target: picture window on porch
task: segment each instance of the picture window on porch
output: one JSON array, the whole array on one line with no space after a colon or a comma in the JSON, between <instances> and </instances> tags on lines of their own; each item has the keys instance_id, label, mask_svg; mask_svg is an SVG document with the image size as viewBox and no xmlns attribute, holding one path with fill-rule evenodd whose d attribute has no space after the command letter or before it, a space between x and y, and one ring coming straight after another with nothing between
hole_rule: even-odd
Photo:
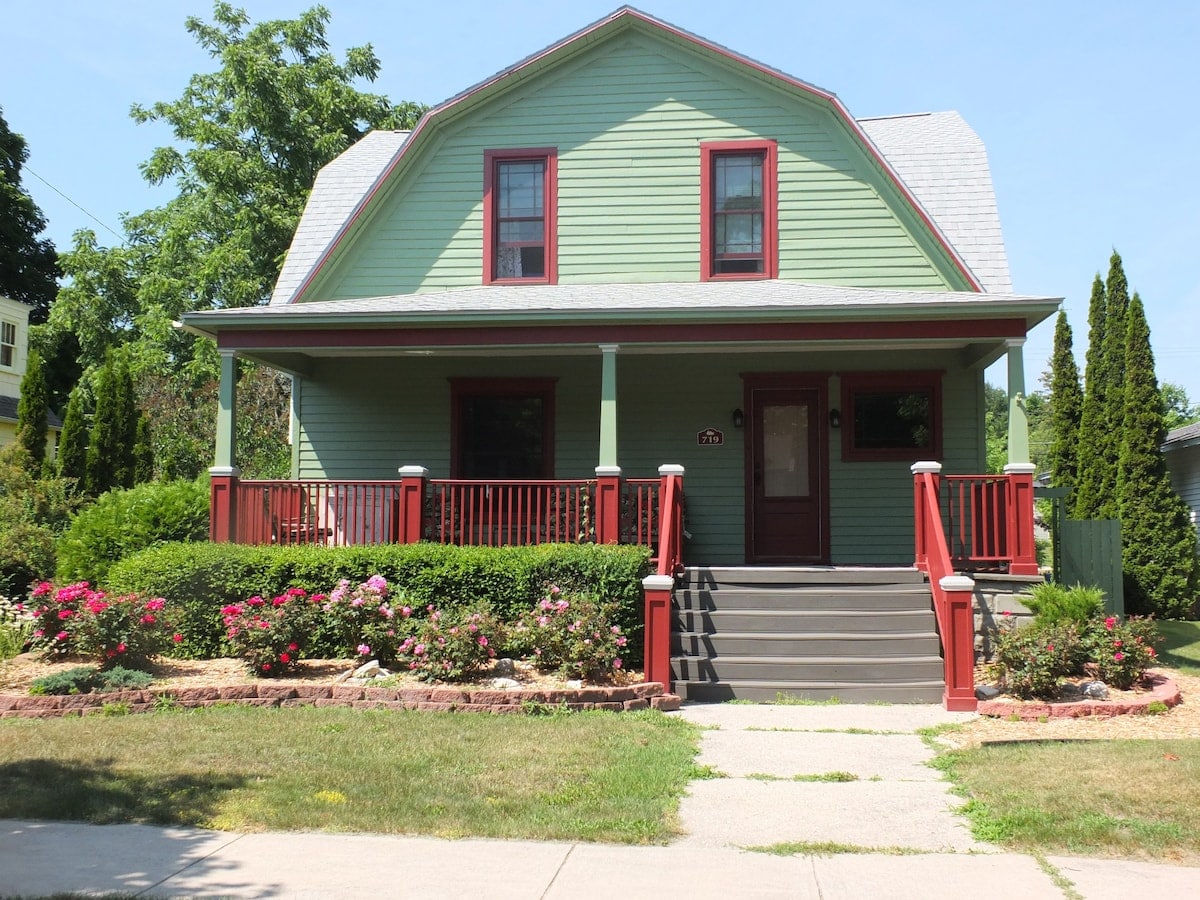
<instances>
[{"instance_id":1,"label":"picture window on porch","mask_svg":"<svg viewBox=\"0 0 1200 900\"><path fill-rule=\"evenodd\" d=\"M894 460L911 462L923 459L940 460L942 452L940 373L911 373L905 372L842 376L843 405L843 459L847 461L875 461Z\"/></svg>"},{"instance_id":2,"label":"picture window on porch","mask_svg":"<svg viewBox=\"0 0 1200 900\"><path fill-rule=\"evenodd\" d=\"M701 179L701 278L705 280L777 277L777 191L776 187L777 147L774 141L740 141L701 144Z\"/></svg>"},{"instance_id":3,"label":"picture window on porch","mask_svg":"<svg viewBox=\"0 0 1200 900\"><path fill-rule=\"evenodd\" d=\"M7 368L14 368L16 355L16 324L4 320L0 325L0 366Z\"/></svg>"},{"instance_id":4,"label":"picture window on porch","mask_svg":"<svg viewBox=\"0 0 1200 900\"><path fill-rule=\"evenodd\" d=\"M485 152L484 201L484 284L512 282L556 283L556 217L557 153L553 148L518 150L493 150Z\"/></svg>"},{"instance_id":5,"label":"picture window on porch","mask_svg":"<svg viewBox=\"0 0 1200 900\"><path fill-rule=\"evenodd\" d=\"M547 379L451 379L453 420L451 459L452 477L471 479L521 479L554 477L554 381Z\"/></svg>"}]
</instances>

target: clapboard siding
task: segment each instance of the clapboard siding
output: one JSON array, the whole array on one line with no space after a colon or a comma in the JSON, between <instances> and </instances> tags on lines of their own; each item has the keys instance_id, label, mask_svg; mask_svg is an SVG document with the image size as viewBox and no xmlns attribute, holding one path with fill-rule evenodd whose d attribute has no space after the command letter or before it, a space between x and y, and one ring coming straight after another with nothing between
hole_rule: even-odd
<instances>
[{"instance_id":1,"label":"clapboard siding","mask_svg":"<svg viewBox=\"0 0 1200 900\"><path fill-rule=\"evenodd\" d=\"M947 472L980 472L983 452L980 428L982 374L955 368L952 354L819 353L691 353L664 355L618 354L618 459L626 477L653 477L662 463L681 464L686 470L688 560L713 564L734 564L744 562L744 430L732 427L731 411L744 405L742 373L862 371L876 369L943 369L944 464ZM325 361L304 385L298 456L300 477L395 478L399 465L424 465L437 477L449 476L450 377L556 377L556 477L591 478L597 465L601 360L599 350L574 356L486 359L474 358ZM832 556L833 563L909 563L912 557L912 479L908 463L848 463L841 461L841 430L830 430L828 443ZM699 446L696 433L710 426L725 432L722 446ZM840 381L832 375L827 383L830 406L840 405ZM385 387L367 396L361 389L365 382Z\"/></svg>"},{"instance_id":2,"label":"clapboard siding","mask_svg":"<svg viewBox=\"0 0 1200 900\"><path fill-rule=\"evenodd\" d=\"M1165 455L1171 482L1175 490L1191 509L1193 524L1200 522L1200 446L1180 447L1173 447L1169 447Z\"/></svg>"},{"instance_id":3,"label":"clapboard siding","mask_svg":"<svg viewBox=\"0 0 1200 900\"><path fill-rule=\"evenodd\" d=\"M894 213L895 194L833 116L820 106L779 91L645 35L626 33L498 98L448 127L401 170L374 214L307 297L312 300L389 295L478 285L481 280L483 151L494 148L555 146L558 150L558 269L560 282L641 280L692 281L699 279L700 142L765 137L779 141L779 246L781 278L862 286L945 289L955 277L908 212Z\"/></svg>"}]
</instances>

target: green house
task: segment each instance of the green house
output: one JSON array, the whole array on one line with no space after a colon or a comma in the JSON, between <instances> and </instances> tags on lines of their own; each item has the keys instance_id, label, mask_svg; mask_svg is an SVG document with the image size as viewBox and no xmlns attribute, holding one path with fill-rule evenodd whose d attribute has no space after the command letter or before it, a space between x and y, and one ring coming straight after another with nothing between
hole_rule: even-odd
<instances>
[{"instance_id":1,"label":"green house","mask_svg":"<svg viewBox=\"0 0 1200 900\"><path fill-rule=\"evenodd\" d=\"M1013 294L985 150L971 128L954 112L855 120L835 95L626 6L431 109L412 132L372 132L320 172L269 305L188 314L184 326L216 339L224 364L214 483L214 537L237 540L338 542L433 539L480 543L539 540L662 541L661 501L668 478L686 485L677 556L690 566L909 566L914 561L914 463L937 462L946 474L984 472L984 369L1007 354L1013 426L1010 475L1025 477L1022 346L1029 330L1057 310L1059 298ZM232 415L235 359L253 359L293 377L293 481L248 490L236 476ZM975 563L1028 572L1032 551L984 545L1016 541L1012 499L989 513L1009 520L985 535L986 503L998 483L978 477L958 493L959 525L945 524L955 571Z\"/></svg>"}]
</instances>

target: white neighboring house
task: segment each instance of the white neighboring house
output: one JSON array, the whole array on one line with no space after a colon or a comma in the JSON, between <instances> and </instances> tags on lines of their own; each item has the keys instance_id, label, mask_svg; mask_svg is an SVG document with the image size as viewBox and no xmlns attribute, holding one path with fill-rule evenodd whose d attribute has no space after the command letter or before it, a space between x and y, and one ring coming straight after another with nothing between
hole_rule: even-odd
<instances>
[{"instance_id":1,"label":"white neighboring house","mask_svg":"<svg viewBox=\"0 0 1200 900\"><path fill-rule=\"evenodd\" d=\"M1175 490L1184 500L1190 508L1193 525L1197 525L1200 518L1200 423L1195 423L1170 431L1162 448L1172 484Z\"/></svg>"},{"instance_id":2,"label":"white neighboring house","mask_svg":"<svg viewBox=\"0 0 1200 900\"><path fill-rule=\"evenodd\" d=\"M28 351L29 315L32 309L25 304L0 295L0 448L16 441L17 422L21 383L26 371ZM63 426L61 418L51 410L48 417L47 458L54 460Z\"/></svg>"}]
</instances>

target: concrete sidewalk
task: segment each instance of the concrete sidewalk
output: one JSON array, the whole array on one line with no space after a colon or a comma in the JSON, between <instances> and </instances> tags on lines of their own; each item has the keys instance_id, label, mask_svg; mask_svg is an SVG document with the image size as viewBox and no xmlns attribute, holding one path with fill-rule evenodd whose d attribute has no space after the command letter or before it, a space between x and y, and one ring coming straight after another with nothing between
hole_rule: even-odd
<instances>
[{"instance_id":1,"label":"concrete sidewalk","mask_svg":"<svg viewBox=\"0 0 1200 900\"><path fill-rule=\"evenodd\" d=\"M0 821L0 895L42 896L58 892L123 892L154 897L232 897L340 898L369 895L400 898L659 898L679 894L693 898L954 898L1056 898L1070 896L1031 858L975 842L954 809L960 803L925 762L932 754L915 732L920 728L967 717L930 706L724 706L687 706L678 714L704 726L699 760L723 776L692 783L679 811L685 834L669 846L658 847L306 833L239 834L134 825L98 826L45 822ZM1125 899L1134 892L1161 900L1195 897L1200 889L1200 869L1121 861L1052 857L1053 874L1087 900ZM780 856L743 849L790 842L832 842L857 852ZM846 782L796 781L833 772L858 777Z\"/></svg>"}]
</instances>

